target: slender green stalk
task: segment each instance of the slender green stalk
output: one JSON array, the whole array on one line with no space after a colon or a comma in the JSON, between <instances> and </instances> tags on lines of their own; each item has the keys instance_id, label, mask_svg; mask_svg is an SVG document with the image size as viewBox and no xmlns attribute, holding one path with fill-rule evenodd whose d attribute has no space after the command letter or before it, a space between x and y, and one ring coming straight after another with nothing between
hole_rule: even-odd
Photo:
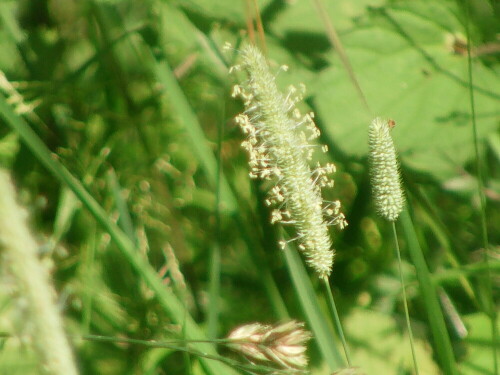
<instances>
[{"instance_id":1,"label":"slender green stalk","mask_svg":"<svg viewBox=\"0 0 500 375\"><path fill-rule=\"evenodd\" d=\"M344 367L345 363L340 354L334 339L334 333L326 322L324 315L319 305L318 299L304 266L297 251L287 246L283 251L287 267L300 304L306 318L307 322L311 328L322 356L332 372Z\"/></svg>"},{"instance_id":2,"label":"slender green stalk","mask_svg":"<svg viewBox=\"0 0 500 375\"><path fill-rule=\"evenodd\" d=\"M52 375L77 375L77 370L73 355L63 328L63 322L56 304L54 287L52 287L47 269L43 266L38 258L38 245L29 230L26 222L27 214L26 210L17 204L15 189L7 172L0 170L0 248L3 260L14 278L21 298L25 300L28 312L29 327L26 333L30 335L39 359L40 372Z\"/></svg>"},{"instance_id":3,"label":"slender green stalk","mask_svg":"<svg viewBox=\"0 0 500 375\"><path fill-rule=\"evenodd\" d=\"M214 243L210 252L209 287L209 304L207 330L207 336L211 339L216 338L217 334L219 314L220 283L221 261L221 251L219 243ZM221 175L222 171L221 148L224 128L219 121L217 136L217 166L216 170L215 203L214 211L215 219L215 239L221 239L221 231L220 227L221 217L220 207L221 201ZM224 118L223 114L221 117Z\"/></svg>"},{"instance_id":4,"label":"slender green stalk","mask_svg":"<svg viewBox=\"0 0 500 375\"><path fill-rule=\"evenodd\" d=\"M183 358L185 366L187 370L188 375L193 375L193 372L191 362L191 352L190 354L188 350L184 350L186 351L183 351ZM184 323L183 328L183 336L185 339L186 335L186 326ZM186 349L188 349L188 340L184 340L184 344ZM186 315L187 309L186 311L185 309L185 317Z\"/></svg>"},{"instance_id":5,"label":"slender green stalk","mask_svg":"<svg viewBox=\"0 0 500 375\"><path fill-rule=\"evenodd\" d=\"M370 161L370 169L373 194L378 213L392 224L393 234L398 261L400 278L403 295L406 322L409 335L415 375L419 374L409 313L404 279L402 269L401 254L397 237L395 222L398 218L404 206L404 198L395 147L389 132L396 124L392 121L385 121L377 117L370 126L369 131Z\"/></svg>"},{"instance_id":6,"label":"slender green stalk","mask_svg":"<svg viewBox=\"0 0 500 375\"><path fill-rule=\"evenodd\" d=\"M403 275L401 256L401 252L397 238L397 233L396 229L395 222L392 222L392 226L396 251L398 259L398 263L399 269L400 279L402 290L405 315L406 322L409 336L415 374L418 375L419 373L414 343L414 338L412 329L410 321L409 311L406 292L405 283Z\"/></svg>"},{"instance_id":7,"label":"slender green stalk","mask_svg":"<svg viewBox=\"0 0 500 375\"><path fill-rule=\"evenodd\" d=\"M401 213L401 222L405 239L410 256L415 267L417 277L423 302L425 306L432 335L434 340L436 352L436 356L443 370L443 373L447 375L454 375L458 374L457 367L452 346L441 307L437 295L436 288L433 282L421 248L411 219L409 214L406 210Z\"/></svg>"},{"instance_id":8,"label":"slender green stalk","mask_svg":"<svg viewBox=\"0 0 500 375\"><path fill-rule=\"evenodd\" d=\"M467 61L469 86L468 84L471 111L473 139L475 155L475 164L477 176L477 187L481 208L480 212L481 222L481 233L484 252L484 261L487 265L484 284L486 290L487 300L487 312L491 322L491 331L493 343L492 348L495 373L499 374L499 368L497 351L498 341L498 312L496 311L492 288L492 274L489 265L489 257L488 253L489 245L486 215L486 199L484 191L483 177L481 167L481 160L479 150L479 145L475 107L475 102L473 84L472 59L471 52L471 43L469 23L470 15L470 4L466 1L464 5L466 12L466 17L465 24L467 39Z\"/></svg>"},{"instance_id":9,"label":"slender green stalk","mask_svg":"<svg viewBox=\"0 0 500 375\"><path fill-rule=\"evenodd\" d=\"M82 324L83 332L88 333L90 331L92 316L93 301L94 279L94 266L97 243L96 245L96 227L95 222L89 225L89 233L87 245L84 249L84 259L81 266L83 275L84 278L89 281L86 285L83 294Z\"/></svg>"},{"instance_id":10,"label":"slender green stalk","mask_svg":"<svg viewBox=\"0 0 500 375\"><path fill-rule=\"evenodd\" d=\"M193 355L197 357L219 362L249 374L267 374L272 373L285 375L302 373L300 370L280 369L269 366L243 363L226 357L215 354L211 354L198 350L188 344L203 343L217 344L215 343L228 344L232 340L163 340L159 341L153 340L145 340L117 337L94 335L83 335L81 336L75 336L75 339L82 339L87 341L100 342L114 344L120 343L127 344L139 345L152 348L164 348L186 353L188 355Z\"/></svg>"},{"instance_id":11,"label":"slender green stalk","mask_svg":"<svg viewBox=\"0 0 500 375\"><path fill-rule=\"evenodd\" d=\"M209 270L209 295L210 297L208 314L207 333L208 338L212 339L217 337L219 310L220 286L221 257L221 253L219 244L214 244L211 248Z\"/></svg>"},{"instance_id":12,"label":"slender green stalk","mask_svg":"<svg viewBox=\"0 0 500 375\"><path fill-rule=\"evenodd\" d=\"M322 279L324 280L324 284L328 298L329 304L329 308L334 320L336 328L342 343L347 363L349 367L352 367L352 363L349 348L347 344L340 319L338 313L329 282L327 279Z\"/></svg>"}]
</instances>

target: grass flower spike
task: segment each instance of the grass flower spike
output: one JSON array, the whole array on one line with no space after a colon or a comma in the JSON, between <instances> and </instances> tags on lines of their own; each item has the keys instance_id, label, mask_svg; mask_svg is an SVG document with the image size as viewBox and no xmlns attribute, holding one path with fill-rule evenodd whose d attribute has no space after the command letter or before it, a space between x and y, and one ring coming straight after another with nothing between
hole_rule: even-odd
<instances>
[{"instance_id":1,"label":"grass flower spike","mask_svg":"<svg viewBox=\"0 0 500 375\"><path fill-rule=\"evenodd\" d=\"M295 321L291 321L273 327L271 326L254 323L241 326L233 330L228 337L231 341L229 346L234 350L242 354L250 360L265 363L273 363L282 368L289 369L301 370L306 368L308 361L306 354L306 345L312 336L310 333L303 328L303 324Z\"/></svg>"},{"instance_id":2,"label":"grass flower spike","mask_svg":"<svg viewBox=\"0 0 500 375\"><path fill-rule=\"evenodd\" d=\"M335 166L330 163L323 166L317 164L312 170L309 164L314 151L318 146L311 143L320 133L313 120L314 113L302 115L295 105L303 98L304 86L289 88L286 94L281 93L276 86L275 77L270 71L265 58L255 46L247 45L241 50L241 65L233 67L233 70L243 69L249 77L241 84L234 87L233 96L241 97L245 106L245 112L236 117L236 121L247 136L242 145L249 153L251 171L250 177L276 181L265 204L276 207L272 213L271 223L277 222L295 227L300 250L304 253L307 262L316 272L320 278L328 278L331 272L334 254L328 230L328 225L337 225L342 228L347 225L344 216L340 211L340 202L324 202L321 193L323 187L333 187L333 180L327 176L335 171ZM324 146L320 148L326 153L328 149Z\"/></svg>"},{"instance_id":3,"label":"grass flower spike","mask_svg":"<svg viewBox=\"0 0 500 375\"><path fill-rule=\"evenodd\" d=\"M20 305L26 305L26 316L21 312L25 326L23 333L30 337L39 358L40 373L52 375L77 375L77 369L69 343L64 331L63 321L56 302L55 290L51 284L49 273L38 257L39 248L27 225L28 218L27 211L17 203L16 192L8 172L1 168L0 173L0 251L2 263L6 265L9 272L16 283L20 301ZM12 373L17 371L6 371Z\"/></svg>"},{"instance_id":4,"label":"grass flower spike","mask_svg":"<svg viewBox=\"0 0 500 375\"><path fill-rule=\"evenodd\" d=\"M395 148L389 131L394 127L394 120L386 121L376 117L371 124L369 130L369 150L370 168L372 188L376 206L378 213L384 218L390 221L396 221L404 206L404 197L402 191L398 165Z\"/></svg>"}]
</instances>

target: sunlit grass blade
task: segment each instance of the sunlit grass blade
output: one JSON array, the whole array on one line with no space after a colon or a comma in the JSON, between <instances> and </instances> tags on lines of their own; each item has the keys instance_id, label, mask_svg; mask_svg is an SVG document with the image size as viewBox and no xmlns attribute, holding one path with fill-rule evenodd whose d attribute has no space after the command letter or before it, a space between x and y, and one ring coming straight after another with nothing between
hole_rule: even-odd
<instances>
[{"instance_id":1,"label":"sunlit grass blade","mask_svg":"<svg viewBox=\"0 0 500 375\"><path fill-rule=\"evenodd\" d=\"M411 259L415 267L421 295L427 314L430 327L435 344L434 346L438 360L443 370L446 375L454 375L458 374L453 350L443 314L439 302L437 292L425 260L410 217L406 209L401 214L400 219L403 228L403 232Z\"/></svg>"},{"instance_id":2,"label":"sunlit grass blade","mask_svg":"<svg viewBox=\"0 0 500 375\"><path fill-rule=\"evenodd\" d=\"M298 296L302 309L323 357L332 372L345 366L342 360L336 344L333 339L333 333L331 329L327 324L318 302L317 298L301 259L295 250L288 246L283 250L286 262L293 284L294 288Z\"/></svg>"},{"instance_id":3,"label":"sunlit grass blade","mask_svg":"<svg viewBox=\"0 0 500 375\"><path fill-rule=\"evenodd\" d=\"M7 103L4 96L0 93L0 115L9 126L18 133L23 141L41 163L63 184L72 190L97 221L109 234L112 240L123 255L136 271L146 284L155 294L158 301L166 313L175 323L180 325L185 324L186 339L193 340L201 340L205 338L204 334L177 298L162 282L159 276L147 261L138 251L128 236L123 233L115 223L110 220L108 214L86 190L80 182L57 160L57 156L51 152L29 126L24 119L15 114L12 109ZM223 374L231 374L235 371L215 361L205 358L199 358L208 374L216 375ZM191 344L194 349L213 355L216 351L212 345L205 343Z\"/></svg>"}]
</instances>

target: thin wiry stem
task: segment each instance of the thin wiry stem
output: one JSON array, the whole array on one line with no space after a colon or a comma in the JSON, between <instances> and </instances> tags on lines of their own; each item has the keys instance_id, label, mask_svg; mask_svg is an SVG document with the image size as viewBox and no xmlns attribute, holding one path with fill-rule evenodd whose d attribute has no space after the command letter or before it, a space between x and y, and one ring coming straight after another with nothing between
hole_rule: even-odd
<instances>
[{"instance_id":1,"label":"thin wiry stem","mask_svg":"<svg viewBox=\"0 0 500 375\"><path fill-rule=\"evenodd\" d=\"M475 154L475 159L477 178L477 186L481 208L480 212L482 241L484 250L484 260L487 265L485 284L488 296L488 303L487 312L490 318L492 339L493 343L492 347L494 364L495 374L499 373L498 357L497 353L498 339L498 316L493 299L492 284L492 276L491 269L489 265L489 258L488 251L489 243L487 227L486 212L486 198L484 192L483 178L481 168L481 163L479 151L479 144L476 119L473 83L472 63L470 30L469 25L470 13L469 4L465 1L466 18L465 25L467 37L467 58L469 86L469 94L471 110L473 138Z\"/></svg>"},{"instance_id":2,"label":"thin wiry stem","mask_svg":"<svg viewBox=\"0 0 500 375\"><path fill-rule=\"evenodd\" d=\"M398 259L399 272L400 278L403 297L403 301L405 313L405 317L408 331L411 349L415 374L419 375L418 364L415 350L413 333L410 321L408 304L407 301L407 297L405 288L405 284L403 274L401 257L401 253L399 245L397 238L397 233L395 223L393 220L392 226L396 251Z\"/></svg>"},{"instance_id":3,"label":"thin wiry stem","mask_svg":"<svg viewBox=\"0 0 500 375\"><path fill-rule=\"evenodd\" d=\"M202 340L145 340L97 335L82 335L73 338L96 342L111 343L115 344L120 343L136 345L152 348L165 348L189 354L190 355L224 363L232 367L243 371L250 374L267 374L272 373L277 375L281 374L285 375L292 374L300 374L304 371L295 369L282 369L271 366L261 365L250 363L248 364L222 356L199 351L188 344L198 343L230 344L236 341L228 339Z\"/></svg>"},{"instance_id":4,"label":"thin wiry stem","mask_svg":"<svg viewBox=\"0 0 500 375\"><path fill-rule=\"evenodd\" d=\"M329 308L334 320L336 328L343 346L344 351L347 363L349 367L352 367L352 363L349 348L347 344L340 319L338 313L329 282L327 278L323 279L326 290L326 293L328 297L329 304Z\"/></svg>"}]
</instances>

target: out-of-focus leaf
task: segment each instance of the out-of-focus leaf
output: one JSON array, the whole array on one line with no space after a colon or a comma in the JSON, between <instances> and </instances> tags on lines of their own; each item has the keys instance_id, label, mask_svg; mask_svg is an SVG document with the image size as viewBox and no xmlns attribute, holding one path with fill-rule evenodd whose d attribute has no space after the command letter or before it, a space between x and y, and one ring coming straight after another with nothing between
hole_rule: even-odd
<instances>
[{"instance_id":1,"label":"out-of-focus leaf","mask_svg":"<svg viewBox=\"0 0 500 375\"><path fill-rule=\"evenodd\" d=\"M387 315L375 311L363 310L356 310L345 319L348 338L353 345L353 365L361 367L361 373L393 375L404 373L411 373L413 366L409 340L408 335L402 335L400 329L394 319ZM432 359L432 354L425 342L415 339L415 348L420 374L432 375L442 373ZM361 347L356 347L355 342L363 343Z\"/></svg>"},{"instance_id":2,"label":"out-of-focus leaf","mask_svg":"<svg viewBox=\"0 0 500 375\"><path fill-rule=\"evenodd\" d=\"M467 58L463 51L457 49L463 38L464 31L455 15L456 11L441 3L423 1L413 4L401 3L397 6L372 10L369 22L342 38L358 79L374 114L368 114L364 111L353 87L344 71L334 66L326 70L320 75L314 90L316 105L327 136L343 152L352 156L364 156L367 151L367 127L373 115L393 118L398 125L392 133L404 164L409 167L432 175L441 181L455 175L455 171L469 161L473 154L472 131L468 89ZM498 82L497 76L476 57L473 63L476 114L480 139L495 131L498 125L498 102L500 92L493 82Z\"/></svg>"},{"instance_id":3,"label":"out-of-focus leaf","mask_svg":"<svg viewBox=\"0 0 500 375\"><path fill-rule=\"evenodd\" d=\"M494 360L492 346L493 344L491 334L491 321L484 313L476 313L464 317L464 321L469 330L469 334L466 341L470 344L466 359L461 364L461 370L463 374L474 375L494 374ZM497 347L497 354L499 350Z\"/></svg>"},{"instance_id":4,"label":"out-of-focus leaf","mask_svg":"<svg viewBox=\"0 0 500 375\"><path fill-rule=\"evenodd\" d=\"M182 7L190 12L194 12L206 18L211 18L217 20L224 20L236 23L244 24L245 20L245 1L237 2L230 0L221 0L217 1L209 0L189 0L187 1L182 1ZM257 2L259 10L262 11L270 2L270 0L258 0ZM254 1L251 0L247 2L253 5Z\"/></svg>"},{"instance_id":5,"label":"out-of-focus leaf","mask_svg":"<svg viewBox=\"0 0 500 375\"><path fill-rule=\"evenodd\" d=\"M310 0L306 1L299 1L289 2L272 20L269 25L272 31L281 37L287 38L288 36L295 35L312 36L327 38L325 34L325 28L320 19L313 1ZM357 18L364 15L368 6L380 6L385 2L381 0L371 0L353 1L349 0L331 1L322 0L329 16L336 28L341 29L349 28L354 26Z\"/></svg>"},{"instance_id":6,"label":"out-of-focus leaf","mask_svg":"<svg viewBox=\"0 0 500 375\"><path fill-rule=\"evenodd\" d=\"M19 150L19 143L17 133L12 132L0 139L0 165L5 167L10 166Z\"/></svg>"}]
</instances>

